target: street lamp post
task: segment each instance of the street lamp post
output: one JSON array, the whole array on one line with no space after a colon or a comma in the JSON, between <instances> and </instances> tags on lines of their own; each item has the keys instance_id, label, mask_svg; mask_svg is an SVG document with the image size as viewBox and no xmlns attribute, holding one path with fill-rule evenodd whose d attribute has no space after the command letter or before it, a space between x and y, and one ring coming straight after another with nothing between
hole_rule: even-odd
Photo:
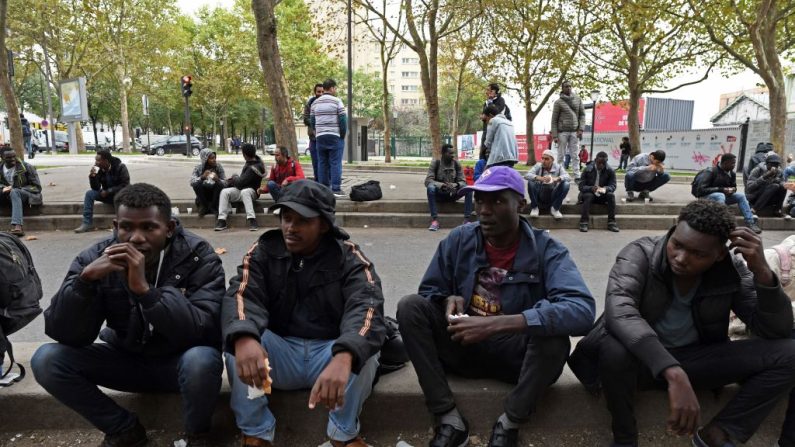
<instances>
[{"instance_id":1,"label":"street lamp post","mask_svg":"<svg viewBox=\"0 0 795 447\"><path fill-rule=\"evenodd\" d=\"M590 151L589 160L593 160L594 141L595 127L595 114L597 106L597 103L600 98L600 90L592 90L590 97L593 103L592 112L591 137Z\"/></svg>"}]
</instances>

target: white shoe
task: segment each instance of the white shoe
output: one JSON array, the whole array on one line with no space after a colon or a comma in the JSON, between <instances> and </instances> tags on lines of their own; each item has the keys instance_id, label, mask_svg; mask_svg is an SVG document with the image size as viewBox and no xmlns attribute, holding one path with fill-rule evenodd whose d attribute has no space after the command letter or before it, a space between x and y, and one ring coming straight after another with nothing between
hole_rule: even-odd
<instances>
[{"instance_id":1,"label":"white shoe","mask_svg":"<svg viewBox=\"0 0 795 447\"><path fill-rule=\"evenodd\" d=\"M550 210L550 214L552 215L555 220L559 220L563 218L563 217L562 213L558 210L554 208L551 208Z\"/></svg>"},{"instance_id":2,"label":"white shoe","mask_svg":"<svg viewBox=\"0 0 795 447\"><path fill-rule=\"evenodd\" d=\"M539 216L539 209L537 208L533 208L530 213L530 217L533 218L535 218Z\"/></svg>"}]
</instances>

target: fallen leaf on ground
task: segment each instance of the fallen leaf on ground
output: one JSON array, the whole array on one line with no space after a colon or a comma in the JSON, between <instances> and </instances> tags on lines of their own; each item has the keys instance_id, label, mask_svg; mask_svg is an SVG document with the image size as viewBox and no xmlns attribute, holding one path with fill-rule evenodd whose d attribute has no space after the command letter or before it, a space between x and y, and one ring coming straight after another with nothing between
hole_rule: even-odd
<instances>
[{"instance_id":1,"label":"fallen leaf on ground","mask_svg":"<svg viewBox=\"0 0 795 447\"><path fill-rule=\"evenodd\" d=\"M56 183L52 182L50 182L49 181L48 186L53 187L53 186L57 186Z\"/></svg>"},{"instance_id":2,"label":"fallen leaf on ground","mask_svg":"<svg viewBox=\"0 0 795 447\"><path fill-rule=\"evenodd\" d=\"M32 236L27 236L26 235L25 240L28 241L38 240L38 237L34 236L30 235Z\"/></svg>"},{"instance_id":3,"label":"fallen leaf on ground","mask_svg":"<svg viewBox=\"0 0 795 447\"><path fill-rule=\"evenodd\" d=\"M216 248L215 251L216 254L221 255L227 253L227 251L225 248L219 247L220 248Z\"/></svg>"}]
</instances>

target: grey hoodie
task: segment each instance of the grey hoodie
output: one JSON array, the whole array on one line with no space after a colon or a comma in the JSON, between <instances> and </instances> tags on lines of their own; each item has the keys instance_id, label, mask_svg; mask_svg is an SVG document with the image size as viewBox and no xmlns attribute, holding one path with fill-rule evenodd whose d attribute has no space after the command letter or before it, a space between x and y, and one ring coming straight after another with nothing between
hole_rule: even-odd
<instances>
[{"instance_id":1,"label":"grey hoodie","mask_svg":"<svg viewBox=\"0 0 795 447\"><path fill-rule=\"evenodd\" d=\"M518 152L516 139L514 129L512 123L502 113L493 117L489 122L484 143L485 147L491 151L487 162L487 166L502 162L511 161L515 162L518 161Z\"/></svg>"},{"instance_id":2,"label":"grey hoodie","mask_svg":"<svg viewBox=\"0 0 795 447\"><path fill-rule=\"evenodd\" d=\"M206 168L206 164L207 160L211 154L215 154L215 152L210 149L205 148L199 153L200 163L194 167L190 181L190 186L193 187L199 185L202 181L201 177ZM224 186L226 182L225 173L223 168L220 162L216 161L216 167L209 169L217 174L222 186ZM206 179L202 182L211 184L215 182L215 180L210 179Z\"/></svg>"}]
</instances>

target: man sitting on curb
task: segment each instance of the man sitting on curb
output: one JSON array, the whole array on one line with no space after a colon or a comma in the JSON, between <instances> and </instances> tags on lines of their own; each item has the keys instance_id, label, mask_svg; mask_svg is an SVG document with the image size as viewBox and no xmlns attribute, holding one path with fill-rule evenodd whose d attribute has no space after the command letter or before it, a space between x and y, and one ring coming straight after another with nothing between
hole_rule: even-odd
<instances>
[{"instance_id":1,"label":"man sitting on curb","mask_svg":"<svg viewBox=\"0 0 795 447\"><path fill-rule=\"evenodd\" d=\"M761 239L747 227L735 228L735 221L726 206L712 201L700 200L683 207L676 225L663 236L642 238L631 243L620 252L609 276L604 314L594 329L578 345L569 362L573 372L592 390L602 389L612 418L613 446L638 446L638 431L634 414L634 401L637 388L659 387L667 390L671 413L667 419L668 431L681 436L692 436L694 447L733 447L735 442L747 442L773 408L795 386L795 341L789 339L793 328L792 309L779 281L766 262ZM732 383L741 384L738 392L712 420L700 429L700 407L694 388L713 390ZM729 315L733 311L759 338L735 341L728 340Z\"/></svg>"},{"instance_id":2,"label":"man sitting on curb","mask_svg":"<svg viewBox=\"0 0 795 447\"><path fill-rule=\"evenodd\" d=\"M737 204L744 218L746 225L759 235L762 231L755 221L751 208L745 194L737 192L736 175L734 171L736 163L736 155L729 153L722 155L719 165L701 172L694 181L695 197L710 200L729 205Z\"/></svg>"},{"instance_id":3,"label":"man sitting on curb","mask_svg":"<svg viewBox=\"0 0 795 447\"><path fill-rule=\"evenodd\" d=\"M458 410L444 372L449 371L469 378L489 377L517 384L505 400L505 410L493 426L489 446L510 447L518 445L518 427L531 415L545 390L559 378L569 352L570 336L586 332L593 323L595 308L594 300L566 248L542 230L534 229L520 214L526 203L523 179L512 167L498 166L487 169L473 186L468 186L460 193L474 191L479 223L457 227L441 242L419 286L418 294L404 297L398 304L397 316L405 347L415 369L429 410L437 419L434 437L430 445L434 447L458 447L467 444L470 427Z\"/></svg>"},{"instance_id":4,"label":"man sitting on curb","mask_svg":"<svg viewBox=\"0 0 795 447\"><path fill-rule=\"evenodd\" d=\"M199 217L209 214L218 215L218 210L220 193L226 184L225 172L222 166L217 160L216 152L209 149L202 149L199 155L200 159L200 163L194 167L190 182L196 196L195 202L198 208Z\"/></svg>"},{"instance_id":5,"label":"man sitting on curb","mask_svg":"<svg viewBox=\"0 0 795 447\"><path fill-rule=\"evenodd\" d=\"M591 205L594 203L607 205L608 217L607 227L609 231L615 232L619 232L619 228L616 222L615 213L616 205L615 201L616 177L614 170L607 164L608 158L607 153L602 151L597 154L595 160L587 165L581 176L581 180L579 184L580 195L580 199L582 203L581 218L578 229L582 232L587 232L589 228L589 218Z\"/></svg>"},{"instance_id":6,"label":"man sitting on curb","mask_svg":"<svg viewBox=\"0 0 795 447\"><path fill-rule=\"evenodd\" d=\"M94 202L98 201L109 204L113 204L114 196L122 189L130 184L130 178L128 170L126 166L120 159L111 155L110 151L106 150L101 150L96 153L94 166L92 166L89 176L90 189L85 192L82 224L73 231L76 233L82 233L94 230L93 219L93 212Z\"/></svg>"},{"instance_id":7,"label":"man sitting on curb","mask_svg":"<svg viewBox=\"0 0 795 447\"><path fill-rule=\"evenodd\" d=\"M288 149L281 145L274 154L275 162L271 167L270 174L266 186L260 187L257 194L263 194L270 193L274 201L278 201L282 188L292 182L305 178L304 173L299 161L290 157Z\"/></svg>"},{"instance_id":8,"label":"man sitting on curb","mask_svg":"<svg viewBox=\"0 0 795 447\"><path fill-rule=\"evenodd\" d=\"M74 259L64 281L45 312L45 332L58 343L43 344L31 358L31 367L38 383L63 404L78 413L106 435L101 447L138 446L147 443L147 434L136 415L121 407L98 388L103 387L127 392L180 393L187 446L215 446L208 438L222 377L220 314L225 280L221 260L205 240L183 229L171 216L171 202L165 193L154 186L142 183L129 186L117 194L115 204L114 234L88 248ZM98 335L105 343L94 343Z\"/></svg>"},{"instance_id":9,"label":"man sitting on curb","mask_svg":"<svg viewBox=\"0 0 795 447\"><path fill-rule=\"evenodd\" d=\"M562 214L559 210L570 189L570 178L568 174L555 160L554 154L550 149L543 152L541 163L537 163L526 175L528 182L528 186L531 205L530 217L534 218L539 216L539 207L550 207L550 213L554 219L559 220L563 218Z\"/></svg>"},{"instance_id":10,"label":"man sitting on curb","mask_svg":"<svg viewBox=\"0 0 795 447\"><path fill-rule=\"evenodd\" d=\"M670 174L665 172L663 163L666 157L666 153L660 149L651 153L642 153L637 155L628 166L625 176L625 187L627 194L626 201L631 202L635 200L634 192L640 192L639 198L653 201L649 194L650 192L655 190L667 183L670 179Z\"/></svg>"},{"instance_id":11,"label":"man sitting on curb","mask_svg":"<svg viewBox=\"0 0 795 447\"><path fill-rule=\"evenodd\" d=\"M781 159L775 152L767 155L764 163L757 166L752 170L747 180L746 194L751 207L760 215L765 215L777 217L783 217L781 210L787 191L783 171L781 168Z\"/></svg>"},{"instance_id":12,"label":"man sitting on curb","mask_svg":"<svg viewBox=\"0 0 795 447\"><path fill-rule=\"evenodd\" d=\"M41 184L35 167L17 158L15 151L9 146L4 146L0 151L3 163L2 174L0 178L0 186L2 186L2 194L0 194L0 203L11 205L11 224L10 233L17 236L24 236L23 219L24 205L39 205L43 204Z\"/></svg>"},{"instance_id":13,"label":"man sitting on curb","mask_svg":"<svg viewBox=\"0 0 795 447\"><path fill-rule=\"evenodd\" d=\"M265 232L246 254L235 278L231 280L223 305L223 324L227 369L231 384L231 405L238 427L243 431L243 445L250 447L272 446L276 421L268 406L271 380L273 388L284 390L311 389L308 405L311 410L320 405L326 407L329 417L327 434L333 447L366 447L359 435L359 413L371 390L378 363L378 353L385 338L386 331L383 315L383 298L380 281L371 263L343 230L335 226L335 197L330 189L312 180L299 180L284 187L279 201L270 210L279 212L280 228Z\"/></svg>"},{"instance_id":14,"label":"man sitting on curb","mask_svg":"<svg viewBox=\"0 0 795 447\"><path fill-rule=\"evenodd\" d=\"M449 144L444 144L441 149L441 158L431 162L424 182L432 221L428 229L436 232L440 227L438 220L438 214L436 202L455 202L460 198L459 191L466 185L461 164L456 160L453 147ZM472 193L468 191L465 195L464 212L464 223L467 223L472 213Z\"/></svg>"},{"instance_id":15,"label":"man sitting on curb","mask_svg":"<svg viewBox=\"0 0 795 447\"><path fill-rule=\"evenodd\" d=\"M264 164L256 153L256 149L251 143L243 144L242 151L245 162L240 175L235 175L227 180L228 187L222 189L219 200L219 211L218 218L214 231L223 231L227 229L227 217L233 203L243 201L250 232L259 230L254 207L254 202L257 197L257 192L260 188L265 171Z\"/></svg>"}]
</instances>

